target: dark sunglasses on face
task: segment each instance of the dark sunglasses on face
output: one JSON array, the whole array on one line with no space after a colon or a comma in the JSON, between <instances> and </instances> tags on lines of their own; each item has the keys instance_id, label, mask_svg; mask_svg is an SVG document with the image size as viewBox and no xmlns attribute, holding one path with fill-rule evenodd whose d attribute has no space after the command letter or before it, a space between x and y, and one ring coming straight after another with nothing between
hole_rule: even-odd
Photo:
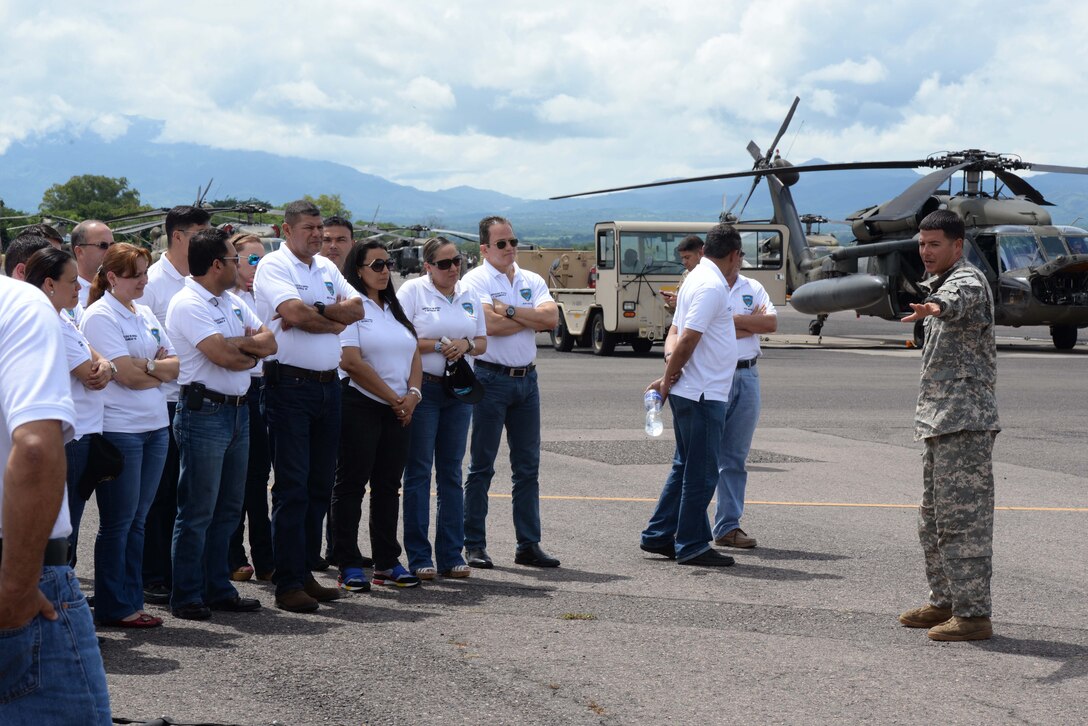
<instances>
[{"instance_id":1,"label":"dark sunglasses on face","mask_svg":"<svg viewBox=\"0 0 1088 726\"><path fill-rule=\"evenodd\" d=\"M250 254L247 258L248 265L252 266L256 266L260 260L262 256L255 254Z\"/></svg>"},{"instance_id":2,"label":"dark sunglasses on face","mask_svg":"<svg viewBox=\"0 0 1088 726\"><path fill-rule=\"evenodd\" d=\"M449 270L453 266L461 267L462 261L462 255L457 255L457 256L447 259L436 261L431 264L443 271Z\"/></svg>"},{"instance_id":3,"label":"dark sunglasses on face","mask_svg":"<svg viewBox=\"0 0 1088 726\"><path fill-rule=\"evenodd\" d=\"M387 269L392 270L393 262L388 259L375 259L370 264L362 265L376 273L380 273Z\"/></svg>"},{"instance_id":4,"label":"dark sunglasses on face","mask_svg":"<svg viewBox=\"0 0 1088 726\"><path fill-rule=\"evenodd\" d=\"M505 249L508 243L511 247L515 248L519 245L519 241L516 237L508 240L498 240L493 243L496 248L500 250Z\"/></svg>"},{"instance_id":5,"label":"dark sunglasses on face","mask_svg":"<svg viewBox=\"0 0 1088 726\"><path fill-rule=\"evenodd\" d=\"M109 242L100 242L98 243L81 243L75 246L84 247L96 247L103 251L107 250L115 243Z\"/></svg>"}]
</instances>

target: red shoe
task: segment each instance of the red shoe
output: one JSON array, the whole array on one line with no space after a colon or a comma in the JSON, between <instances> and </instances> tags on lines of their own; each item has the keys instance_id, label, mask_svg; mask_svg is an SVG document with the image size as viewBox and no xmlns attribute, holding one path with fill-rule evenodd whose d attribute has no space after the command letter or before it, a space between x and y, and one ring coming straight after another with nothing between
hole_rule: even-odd
<instances>
[{"instance_id":1,"label":"red shoe","mask_svg":"<svg viewBox=\"0 0 1088 726\"><path fill-rule=\"evenodd\" d=\"M147 629L163 626L163 619L145 613L141 613L135 618L126 620L104 621L97 624L107 627L114 627L136 629Z\"/></svg>"}]
</instances>

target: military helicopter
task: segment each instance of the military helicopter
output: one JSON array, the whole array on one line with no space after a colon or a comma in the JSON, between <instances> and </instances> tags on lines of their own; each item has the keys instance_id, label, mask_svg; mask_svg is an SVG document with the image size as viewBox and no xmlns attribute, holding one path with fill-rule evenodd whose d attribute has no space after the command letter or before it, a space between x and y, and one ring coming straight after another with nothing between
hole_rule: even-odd
<instances>
[{"instance_id":1,"label":"military helicopter","mask_svg":"<svg viewBox=\"0 0 1088 726\"><path fill-rule=\"evenodd\" d=\"M934 209L951 209L966 221L965 257L984 272L994 292L996 324L1007 326L1048 325L1057 349L1070 349L1076 344L1079 328L1088 326L1088 231L1069 225L1053 225L1044 196L1015 171L1088 174L1088 168L1031 163L1017 156L974 149L933 154L924 159L821 164L797 167L772 152L785 132L800 99L796 99L766 155L751 141L747 147L755 162L751 170L608 189L563 196L555 199L665 185L754 176L748 200L761 179L766 178L774 210L773 221L790 230L787 281L791 305L798 311L817 316L809 325L810 334L819 335L829 314L849 310L894 321L910 313L909 304L920 302L924 296L918 284L926 276L918 253L916 235L920 221ZM789 188L805 173L823 171L935 167L892 200L860 209L847 217L857 244L840 246L815 246L808 241ZM914 326L915 345L921 345L921 325ZM952 178L962 173L960 188L954 190ZM737 219L729 213L722 213L723 222Z\"/></svg>"}]
</instances>

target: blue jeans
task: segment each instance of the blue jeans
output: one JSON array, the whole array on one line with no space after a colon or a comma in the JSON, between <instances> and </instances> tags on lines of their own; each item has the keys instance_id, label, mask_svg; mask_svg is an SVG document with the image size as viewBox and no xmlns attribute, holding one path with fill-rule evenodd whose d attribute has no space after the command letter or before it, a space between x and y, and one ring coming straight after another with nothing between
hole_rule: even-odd
<instances>
[{"instance_id":1,"label":"blue jeans","mask_svg":"<svg viewBox=\"0 0 1088 726\"><path fill-rule=\"evenodd\" d=\"M233 571L249 563L243 542L246 524L248 518L250 556L255 571L260 577L274 571L271 528L268 507L268 484L271 465L263 389L264 377L254 377L249 388L249 452L242 514L237 528L232 536L228 554L228 563Z\"/></svg>"},{"instance_id":2,"label":"blue jeans","mask_svg":"<svg viewBox=\"0 0 1088 726\"><path fill-rule=\"evenodd\" d=\"M122 452L126 461L119 477L96 487L100 521L95 546L95 619L100 622L112 622L144 610L142 569L145 519L155 495L166 457L169 439L166 427L154 431L139 433L104 432L104 436Z\"/></svg>"},{"instance_id":3,"label":"blue jeans","mask_svg":"<svg viewBox=\"0 0 1088 726\"><path fill-rule=\"evenodd\" d=\"M69 539L69 566L75 568L76 561L79 527L86 503L79 493L79 482L86 468L90 446L91 435L84 435L78 440L69 441L65 446L65 451L67 466L67 486L68 506L72 529Z\"/></svg>"},{"instance_id":4,"label":"blue jeans","mask_svg":"<svg viewBox=\"0 0 1088 726\"><path fill-rule=\"evenodd\" d=\"M108 726L112 721L105 673L89 608L71 568L64 566L48 566L43 568L38 587L55 608L59 619L50 622L38 614L24 627L0 630L0 722L6 726L37 726L41 724L96 724Z\"/></svg>"},{"instance_id":5,"label":"blue jeans","mask_svg":"<svg viewBox=\"0 0 1088 726\"><path fill-rule=\"evenodd\" d=\"M434 551L439 571L445 572L455 566L465 564L462 554L464 543L464 497L462 487L462 466L473 407L446 395L443 386L437 382L424 381L422 385L423 399L415 409L411 423L408 461L404 473L403 497L404 545L411 570L432 566L431 547L428 537L431 472L434 465L437 493L435 546Z\"/></svg>"},{"instance_id":6,"label":"blue jeans","mask_svg":"<svg viewBox=\"0 0 1088 726\"><path fill-rule=\"evenodd\" d=\"M174 420L174 432L179 451L178 509L173 533L172 556L173 577L171 603L175 608L194 603L217 603L237 597L237 591L231 583L228 556L229 543L242 512L249 441L249 411L247 405L236 406L204 400L200 411L189 410L184 404L179 404Z\"/></svg>"},{"instance_id":7,"label":"blue jeans","mask_svg":"<svg viewBox=\"0 0 1088 726\"><path fill-rule=\"evenodd\" d=\"M657 547L674 544L678 563L689 560L710 549L711 532L707 511L718 477L718 458L725 421L726 402L703 399L695 401L671 394L668 399L671 407L676 445L672 469L666 480L654 512L641 536L643 545Z\"/></svg>"},{"instance_id":8,"label":"blue jeans","mask_svg":"<svg viewBox=\"0 0 1088 726\"><path fill-rule=\"evenodd\" d=\"M713 537L719 538L738 528L742 517L747 479L746 461L760 413L761 401L759 376L756 366L735 371L729 402L726 411L726 420L719 455L719 473L716 492L717 499Z\"/></svg>"},{"instance_id":9,"label":"blue jeans","mask_svg":"<svg viewBox=\"0 0 1088 726\"><path fill-rule=\"evenodd\" d=\"M338 380L324 383L282 374L274 385L266 383L266 409L275 480L272 489L272 529L275 564L276 595L301 588L312 576L308 567L306 553L320 550L323 520L328 513L339 444L341 420L341 392Z\"/></svg>"},{"instance_id":10,"label":"blue jeans","mask_svg":"<svg viewBox=\"0 0 1088 726\"><path fill-rule=\"evenodd\" d=\"M169 587L172 581L171 562L173 529L177 510L177 487L179 472L178 450L173 430L173 425L177 404L173 402L167 402L167 410L170 423L167 428L169 442L166 457L155 496L146 517L143 568L143 580L146 586L160 585Z\"/></svg>"},{"instance_id":11,"label":"blue jeans","mask_svg":"<svg viewBox=\"0 0 1088 726\"><path fill-rule=\"evenodd\" d=\"M512 511L518 551L541 541L541 529L539 505L540 409L536 369L521 378L516 378L482 367L476 367L476 377L487 388L483 399L473 406L469 471L464 487L464 531L466 548L486 548L486 520L488 509L488 493L494 473L494 465L505 426L512 473Z\"/></svg>"}]
</instances>

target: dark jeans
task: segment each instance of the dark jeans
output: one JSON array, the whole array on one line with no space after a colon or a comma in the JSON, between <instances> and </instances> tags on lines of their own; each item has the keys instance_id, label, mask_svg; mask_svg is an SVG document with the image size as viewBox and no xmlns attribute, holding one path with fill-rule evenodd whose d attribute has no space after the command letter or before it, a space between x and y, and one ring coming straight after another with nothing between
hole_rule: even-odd
<instances>
[{"instance_id":1,"label":"dark jeans","mask_svg":"<svg viewBox=\"0 0 1088 726\"><path fill-rule=\"evenodd\" d=\"M171 564L173 532L177 509L177 486L180 469L178 449L173 430L176 402L167 402L169 419L168 432L169 440L165 463L154 499L146 517L142 574L144 586L159 585L172 586Z\"/></svg>"},{"instance_id":2,"label":"dark jeans","mask_svg":"<svg viewBox=\"0 0 1088 726\"><path fill-rule=\"evenodd\" d=\"M336 471L336 483L333 491L331 520L334 528L333 557L340 569L362 567L362 557L357 543L363 493L369 481L371 489L369 528L375 570L387 570L397 564L401 551L397 538L400 484L408 454L409 428L400 424L389 405L369 398L346 385L343 389L343 419L340 454Z\"/></svg>"},{"instance_id":3,"label":"dark jeans","mask_svg":"<svg viewBox=\"0 0 1088 726\"><path fill-rule=\"evenodd\" d=\"M264 407L263 378L253 377L248 394L249 420L249 450L242 517L230 540L228 557L230 569L233 571L248 563L243 542L247 516L249 521L249 544L254 570L262 575L272 572L274 568L271 527L268 508L268 483L271 466L267 425Z\"/></svg>"},{"instance_id":4,"label":"dark jeans","mask_svg":"<svg viewBox=\"0 0 1088 726\"><path fill-rule=\"evenodd\" d=\"M76 564L78 537L81 519L87 502L80 496L78 484L86 468L90 446L91 435L84 435L78 440L69 441L65 446L65 450L67 466L67 484L68 506L72 529L69 539L69 566L74 569Z\"/></svg>"},{"instance_id":5,"label":"dark jeans","mask_svg":"<svg viewBox=\"0 0 1088 726\"><path fill-rule=\"evenodd\" d=\"M272 531L277 595L300 588L311 578L305 554L320 547L323 520L328 511L334 476L341 421L341 389L338 381L323 383L282 374L277 384L265 386L266 410L275 481L272 488Z\"/></svg>"}]
</instances>

